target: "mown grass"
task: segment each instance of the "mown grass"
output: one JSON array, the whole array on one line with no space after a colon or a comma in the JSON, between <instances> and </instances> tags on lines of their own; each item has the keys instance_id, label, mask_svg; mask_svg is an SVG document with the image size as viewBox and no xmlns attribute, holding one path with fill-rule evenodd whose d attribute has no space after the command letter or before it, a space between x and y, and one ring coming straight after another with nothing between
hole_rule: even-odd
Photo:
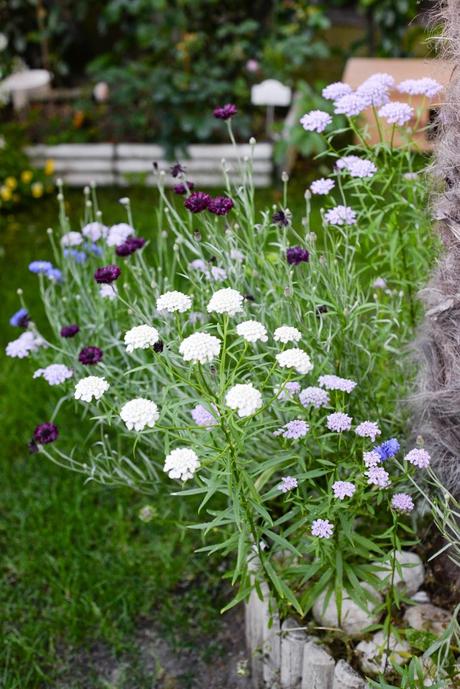
<instances>
[{"instance_id":1,"label":"mown grass","mask_svg":"<svg viewBox=\"0 0 460 689\"><path fill-rule=\"evenodd\" d=\"M0 414L2 421L0 502L2 517L0 524L0 616L3 628L0 644L0 685L6 689L24 689L53 686L65 671L69 651L96 640L107 643L115 653L130 652L129 636L141 615L153 615L166 626L185 625L181 609L171 603L173 588L187 577L188 583L198 577L200 584L192 588L194 616L201 609L200 626L209 627L216 623L219 614L215 602L210 600L213 576L204 555L192 555L197 544L195 532L181 530L173 518L168 494L155 498L156 517L147 525L138 518L138 511L148 502L145 497L125 489L111 489L92 484L84 485L81 477L62 470L46 462L38 455L29 455L26 446L35 425L48 417L51 406L49 389L43 380L31 380L34 367L29 361L8 359L3 354L0 358ZM2 348L18 334L6 322L18 306L16 288L23 288L32 317L40 324L42 313L35 277L26 269L31 260L50 257L46 228L57 224L56 199L50 198L35 204L25 211L1 218L0 261L2 276L0 292L4 325L0 334ZM134 189L130 191L136 227L146 237L154 239L154 214L156 195L152 190ZM118 200L121 190L107 189L98 194L106 223L126 220ZM82 195L78 191L67 192L68 212L76 226L82 212ZM279 192L268 191L258 195L261 206L279 201ZM301 212L303 204L303 185L292 194Z\"/></svg>"}]
</instances>

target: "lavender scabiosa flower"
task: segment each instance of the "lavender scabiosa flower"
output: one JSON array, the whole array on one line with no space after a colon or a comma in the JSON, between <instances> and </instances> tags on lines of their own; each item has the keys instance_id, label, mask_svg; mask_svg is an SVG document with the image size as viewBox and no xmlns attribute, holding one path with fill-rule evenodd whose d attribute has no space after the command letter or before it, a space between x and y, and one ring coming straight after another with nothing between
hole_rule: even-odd
<instances>
[{"instance_id":1,"label":"lavender scabiosa flower","mask_svg":"<svg viewBox=\"0 0 460 689\"><path fill-rule=\"evenodd\" d=\"M81 232L84 237L93 242L97 242L102 238L107 236L108 228L99 221L89 223L82 228Z\"/></svg>"},{"instance_id":2,"label":"lavender scabiosa flower","mask_svg":"<svg viewBox=\"0 0 460 689\"><path fill-rule=\"evenodd\" d=\"M116 286L112 284L102 284L99 289L99 293L100 297L112 301L116 299L118 294Z\"/></svg>"},{"instance_id":3,"label":"lavender scabiosa flower","mask_svg":"<svg viewBox=\"0 0 460 689\"><path fill-rule=\"evenodd\" d=\"M334 180L325 178L320 178L320 179L313 181L310 187L311 192L316 195L327 195L335 186Z\"/></svg>"},{"instance_id":4,"label":"lavender scabiosa flower","mask_svg":"<svg viewBox=\"0 0 460 689\"><path fill-rule=\"evenodd\" d=\"M213 112L213 114L216 119L227 120L233 117L237 113L237 109L236 105L231 103L224 104L226 105L216 107Z\"/></svg>"},{"instance_id":5,"label":"lavender scabiosa flower","mask_svg":"<svg viewBox=\"0 0 460 689\"><path fill-rule=\"evenodd\" d=\"M173 186L173 191L178 195L185 195L193 191L195 186L193 182L187 181L186 182L178 184Z\"/></svg>"},{"instance_id":6,"label":"lavender scabiosa flower","mask_svg":"<svg viewBox=\"0 0 460 689\"><path fill-rule=\"evenodd\" d=\"M210 199L208 206L208 211L216 215L222 216L226 215L231 211L234 206L234 202L231 198L223 196L218 196Z\"/></svg>"},{"instance_id":7,"label":"lavender scabiosa flower","mask_svg":"<svg viewBox=\"0 0 460 689\"><path fill-rule=\"evenodd\" d=\"M364 421L357 426L355 430L356 435L366 438L370 438L374 442L376 437L380 435L381 431L376 422Z\"/></svg>"},{"instance_id":8,"label":"lavender scabiosa flower","mask_svg":"<svg viewBox=\"0 0 460 689\"><path fill-rule=\"evenodd\" d=\"M35 336L32 332L26 331L19 336L19 338L8 343L5 350L7 356L14 358L20 358L20 359L28 357L30 353L38 350L42 343L42 341Z\"/></svg>"},{"instance_id":9,"label":"lavender scabiosa flower","mask_svg":"<svg viewBox=\"0 0 460 689\"><path fill-rule=\"evenodd\" d=\"M400 444L397 439L393 438L383 442L381 445L374 448L374 451L377 452L381 460L384 461L392 457L397 454L400 449Z\"/></svg>"},{"instance_id":10,"label":"lavender scabiosa flower","mask_svg":"<svg viewBox=\"0 0 460 689\"><path fill-rule=\"evenodd\" d=\"M316 537L324 539L329 539L333 536L334 526L330 521L326 519L317 519L312 522L311 529L311 534Z\"/></svg>"},{"instance_id":11,"label":"lavender scabiosa flower","mask_svg":"<svg viewBox=\"0 0 460 689\"><path fill-rule=\"evenodd\" d=\"M379 466L373 466L369 467L365 473L369 485L374 485L380 488L386 488L391 484L388 472L383 468Z\"/></svg>"},{"instance_id":12,"label":"lavender scabiosa flower","mask_svg":"<svg viewBox=\"0 0 460 689\"><path fill-rule=\"evenodd\" d=\"M297 478L288 476L283 477L281 483L277 487L282 493L286 493L298 487L298 483Z\"/></svg>"},{"instance_id":13,"label":"lavender scabiosa flower","mask_svg":"<svg viewBox=\"0 0 460 689\"><path fill-rule=\"evenodd\" d=\"M274 390L276 396L278 400L282 401L286 401L291 400L299 393L301 389L301 385L297 382L292 381L288 382L281 386L277 386Z\"/></svg>"},{"instance_id":14,"label":"lavender scabiosa flower","mask_svg":"<svg viewBox=\"0 0 460 689\"><path fill-rule=\"evenodd\" d=\"M337 114L342 114L351 117L357 116L367 109L369 103L365 97L356 93L350 93L338 98L335 102L334 112Z\"/></svg>"},{"instance_id":15,"label":"lavender scabiosa flower","mask_svg":"<svg viewBox=\"0 0 460 689\"><path fill-rule=\"evenodd\" d=\"M318 381L319 385L327 390L337 390L349 393L353 391L357 384L355 381L348 379L342 378L338 376L327 374L319 377Z\"/></svg>"},{"instance_id":16,"label":"lavender scabiosa flower","mask_svg":"<svg viewBox=\"0 0 460 689\"><path fill-rule=\"evenodd\" d=\"M385 279L380 277L378 277L373 281L372 286L374 289L378 289L383 290L387 288L387 283Z\"/></svg>"},{"instance_id":17,"label":"lavender scabiosa flower","mask_svg":"<svg viewBox=\"0 0 460 689\"><path fill-rule=\"evenodd\" d=\"M347 431L351 429L352 419L350 416L342 412L334 412L326 417L327 421L327 428L332 431L336 432L340 432Z\"/></svg>"},{"instance_id":18,"label":"lavender scabiosa flower","mask_svg":"<svg viewBox=\"0 0 460 689\"><path fill-rule=\"evenodd\" d=\"M201 404L197 404L190 412L193 420L199 426L208 428L217 425L218 421L216 417ZM214 414L218 414L215 408L214 410Z\"/></svg>"},{"instance_id":19,"label":"lavender scabiosa flower","mask_svg":"<svg viewBox=\"0 0 460 689\"><path fill-rule=\"evenodd\" d=\"M131 236L135 236L135 229L130 225L126 223L120 223L112 226L109 230L107 234L106 241L108 246L116 247L122 244Z\"/></svg>"},{"instance_id":20,"label":"lavender scabiosa flower","mask_svg":"<svg viewBox=\"0 0 460 689\"><path fill-rule=\"evenodd\" d=\"M9 320L10 325L14 327L27 328L30 322L30 318L27 309L21 308L11 316Z\"/></svg>"},{"instance_id":21,"label":"lavender scabiosa flower","mask_svg":"<svg viewBox=\"0 0 460 689\"><path fill-rule=\"evenodd\" d=\"M375 449L371 451L363 453L363 460L366 467L369 468L378 466L382 462L381 458L379 454Z\"/></svg>"},{"instance_id":22,"label":"lavender scabiosa flower","mask_svg":"<svg viewBox=\"0 0 460 689\"><path fill-rule=\"evenodd\" d=\"M37 260L33 261L29 264L29 271L36 274L46 274L53 269L52 263L48 261Z\"/></svg>"},{"instance_id":23,"label":"lavender scabiosa flower","mask_svg":"<svg viewBox=\"0 0 460 689\"><path fill-rule=\"evenodd\" d=\"M404 80L398 84L397 88L400 93L404 93L410 95L422 95L431 98L438 94L443 88L443 87L440 83L433 79L428 77L417 79L410 79Z\"/></svg>"},{"instance_id":24,"label":"lavender scabiosa flower","mask_svg":"<svg viewBox=\"0 0 460 689\"><path fill-rule=\"evenodd\" d=\"M345 498L353 496L356 490L356 486L352 482L346 481L336 481L332 486L334 497L340 500L344 500Z\"/></svg>"},{"instance_id":25,"label":"lavender scabiosa flower","mask_svg":"<svg viewBox=\"0 0 460 689\"><path fill-rule=\"evenodd\" d=\"M39 445L43 445L55 442L59 435L58 427L54 424L49 422L45 422L37 426L34 431L33 436L34 441Z\"/></svg>"},{"instance_id":26,"label":"lavender scabiosa flower","mask_svg":"<svg viewBox=\"0 0 460 689\"><path fill-rule=\"evenodd\" d=\"M321 388L311 386L313 387L308 387L302 390L299 395L299 400L301 404L305 407L312 406L318 409L324 406L329 405L330 401L329 395L326 391Z\"/></svg>"},{"instance_id":27,"label":"lavender scabiosa flower","mask_svg":"<svg viewBox=\"0 0 460 689\"><path fill-rule=\"evenodd\" d=\"M359 158L351 162L345 167L349 173L351 177L358 178L372 178L377 171L377 166L371 161Z\"/></svg>"},{"instance_id":28,"label":"lavender scabiosa flower","mask_svg":"<svg viewBox=\"0 0 460 689\"><path fill-rule=\"evenodd\" d=\"M144 247L146 240L142 237L128 237L125 242L115 247L115 251L116 255L120 257L125 257L131 255L140 249Z\"/></svg>"},{"instance_id":29,"label":"lavender scabiosa flower","mask_svg":"<svg viewBox=\"0 0 460 689\"><path fill-rule=\"evenodd\" d=\"M400 512L406 513L410 513L414 508L414 503L410 495L403 493L395 493L392 498L391 503L392 508Z\"/></svg>"},{"instance_id":30,"label":"lavender scabiosa flower","mask_svg":"<svg viewBox=\"0 0 460 689\"><path fill-rule=\"evenodd\" d=\"M360 157L355 155L348 155L340 157L336 160L335 167L340 170L344 169L348 171L350 166L363 160Z\"/></svg>"},{"instance_id":31,"label":"lavender scabiosa flower","mask_svg":"<svg viewBox=\"0 0 460 689\"><path fill-rule=\"evenodd\" d=\"M356 90L356 95L363 98L366 101L368 106L379 107L383 105L389 101L389 93L390 83L388 78L389 76L394 85L394 81L390 75L376 74L370 77L361 84Z\"/></svg>"},{"instance_id":32,"label":"lavender scabiosa flower","mask_svg":"<svg viewBox=\"0 0 460 689\"><path fill-rule=\"evenodd\" d=\"M414 466L421 469L427 468L430 464L430 460L431 458L429 454L426 450L419 448L414 448L405 455L404 459Z\"/></svg>"},{"instance_id":33,"label":"lavender scabiosa flower","mask_svg":"<svg viewBox=\"0 0 460 689\"><path fill-rule=\"evenodd\" d=\"M291 223L292 218L291 213L288 209L283 209L279 208L273 213L272 218L272 222L280 227L288 227Z\"/></svg>"},{"instance_id":34,"label":"lavender scabiosa flower","mask_svg":"<svg viewBox=\"0 0 460 689\"><path fill-rule=\"evenodd\" d=\"M64 247L73 247L78 246L83 243L83 237L81 233L75 231L71 231L61 236L61 245Z\"/></svg>"},{"instance_id":35,"label":"lavender scabiosa flower","mask_svg":"<svg viewBox=\"0 0 460 689\"><path fill-rule=\"evenodd\" d=\"M328 100L335 101L344 96L352 93L352 87L346 83L340 82L334 82L323 88L322 93L323 98Z\"/></svg>"},{"instance_id":36,"label":"lavender scabiosa flower","mask_svg":"<svg viewBox=\"0 0 460 689\"><path fill-rule=\"evenodd\" d=\"M313 110L307 113L300 119L300 123L306 131L310 131L314 132L321 133L332 123L332 118L330 114L320 110Z\"/></svg>"},{"instance_id":37,"label":"lavender scabiosa flower","mask_svg":"<svg viewBox=\"0 0 460 689\"><path fill-rule=\"evenodd\" d=\"M71 338L75 336L80 330L79 326L76 324L69 324L71 325L64 326L61 328L60 333L61 337L67 338Z\"/></svg>"},{"instance_id":38,"label":"lavender scabiosa flower","mask_svg":"<svg viewBox=\"0 0 460 689\"><path fill-rule=\"evenodd\" d=\"M295 246L287 248L286 253L286 258L287 262L291 265L298 265L303 262L309 262L309 251L299 246Z\"/></svg>"},{"instance_id":39,"label":"lavender scabiosa flower","mask_svg":"<svg viewBox=\"0 0 460 689\"><path fill-rule=\"evenodd\" d=\"M180 175L185 174L186 170L180 163L176 162L175 164L170 167L170 171L172 178L176 178Z\"/></svg>"},{"instance_id":40,"label":"lavender scabiosa flower","mask_svg":"<svg viewBox=\"0 0 460 689\"><path fill-rule=\"evenodd\" d=\"M356 224L356 212L351 208L347 206L343 205L338 205L333 208L329 209L324 215L326 222L333 225L339 225L339 226Z\"/></svg>"},{"instance_id":41,"label":"lavender scabiosa flower","mask_svg":"<svg viewBox=\"0 0 460 689\"><path fill-rule=\"evenodd\" d=\"M406 103L394 101L386 104L378 110L379 117L383 118L389 124L394 124L399 126L403 126L409 122L414 115L414 109Z\"/></svg>"},{"instance_id":42,"label":"lavender scabiosa flower","mask_svg":"<svg viewBox=\"0 0 460 689\"><path fill-rule=\"evenodd\" d=\"M117 280L121 273L120 267L112 264L110 265L104 266L97 269L94 274L94 278L97 283L104 284L109 284Z\"/></svg>"},{"instance_id":43,"label":"lavender scabiosa flower","mask_svg":"<svg viewBox=\"0 0 460 689\"><path fill-rule=\"evenodd\" d=\"M51 364L45 368L41 368L36 370L33 375L34 379L42 377L52 386L61 384L73 376L73 370L62 364Z\"/></svg>"},{"instance_id":44,"label":"lavender scabiosa flower","mask_svg":"<svg viewBox=\"0 0 460 689\"><path fill-rule=\"evenodd\" d=\"M93 346L87 346L82 349L79 354L79 360L81 364L88 365L94 365L101 361L103 357L103 352L100 348Z\"/></svg>"},{"instance_id":45,"label":"lavender scabiosa flower","mask_svg":"<svg viewBox=\"0 0 460 689\"><path fill-rule=\"evenodd\" d=\"M305 437L309 430L309 426L304 420L296 419L287 423L272 434L275 436L280 436L286 439L294 440L299 439Z\"/></svg>"},{"instance_id":46,"label":"lavender scabiosa flower","mask_svg":"<svg viewBox=\"0 0 460 689\"><path fill-rule=\"evenodd\" d=\"M184 204L186 209L193 213L197 213L202 212L208 208L211 198L209 194L202 192L193 192L185 199Z\"/></svg>"}]
</instances>

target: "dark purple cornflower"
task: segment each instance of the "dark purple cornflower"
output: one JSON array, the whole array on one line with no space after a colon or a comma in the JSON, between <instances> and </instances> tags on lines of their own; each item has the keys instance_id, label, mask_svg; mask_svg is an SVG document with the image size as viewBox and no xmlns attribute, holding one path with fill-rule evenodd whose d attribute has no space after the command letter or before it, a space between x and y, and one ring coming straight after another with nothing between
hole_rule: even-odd
<instances>
[{"instance_id":1,"label":"dark purple cornflower","mask_svg":"<svg viewBox=\"0 0 460 689\"><path fill-rule=\"evenodd\" d=\"M213 112L215 118L223 120L227 120L234 116L237 112L237 106L231 103L224 104L226 105L216 107Z\"/></svg>"},{"instance_id":2,"label":"dark purple cornflower","mask_svg":"<svg viewBox=\"0 0 460 689\"><path fill-rule=\"evenodd\" d=\"M88 346L83 348L80 352L79 356L79 360L82 364L87 365L94 365L101 361L103 357L103 352L100 348L92 346Z\"/></svg>"},{"instance_id":3,"label":"dark purple cornflower","mask_svg":"<svg viewBox=\"0 0 460 689\"><path fill-rule=\"evenodd\" d=\"M290 225L290 216L287 212L282 209L279 209L273 213L272 218L272 222L276 224L281 227L286 227Z\"/></svg>"},{"instance_id":4,"label":"dark purple cornflower","mask_svg":"<svg viewBox=\"0 0 460 689\"><path fill-rule=\"evenodd\" d=\"M287 262L291 265L297 265L303 262L309 262L309 252L305 249L299 246L295 246L293 247L289 247L286 251L286 256Z\"/></svg>"},{"instance_id":5,"label":"dark purple cornflower","mask_svg":"<svg viewBox=\"0 0 460 689\"><path fill-rule=\"evenodd\" d=\"M322 305L318 305L320 306L316 307L316 315L319 316L328 312L328 308L326 304L325 306L324 304Z\"/></svg>"},{"instance_id":6,"label":"dark purple cornflower","mask_svg":"<svg viewBox=\"0 0 460 689\"><path fill-rule=\"evenodd\" d=\"M154 343L153 348L154 352L159 353L163 352L164 348L164 344L162 340L161 339Z\"/></svg>"},{"instance_id":7,"label":"dark purple cornflower","mask_svg":"<svg viewBox=\"0 0 460 689\"><path fill-rule=\"evenodd\" d=\"M203 211L207 209L212 198L207 194L203 192L193 192L189 197L184 200L184 205L190 212L194 213L198 213Z\"/></svg>"},{"instance_id":8,"label":"dark purple cornflower","mask_svg":"<svg viewBox=\"0 0 460 689\"><path fill-rule=\"evenodd\" d=\"M250 302L255 302L255 297L253 295L249 294L244 294L246 295L243 295L245 300L249 301Z\"/></svg>"},{"instance_id":9,"label":"dark purple cornflower","mask_svg":"<svg viewBox=\"0 0 460 689\"><path fill-rule=\"evenodd\" d=\"M70 324L72 325L63 326L60 331L60 335L65 338L69 338L73 337L78 333L80 329L78 325L76 324Z\"/></svg>"},{"instance_id":10,"label":"dark purple cornflower","mask_svg":"<svg viewBox=\"0 0 460 689\"><path fill-rule=\"evenodd\" d=\"M38 448L37 444L33 438L32 438L27 445L29 453L31 454L35 454L38 452Z\"/></svg>"},{"instance_id":11,"label":"dark purple cornflower","mask_svg":"<svg viewBox=\"0 0 460 689\"><path fill-rule=\"evenodd\" d=\"M234 206L234 202L231 198L223 196L218 196L211 199L208 205L208 210L213 214L222 216L228 214Z\"/></svg>"},{"instance_id":12,"label":"dark purple cornflower","mask_svg":"<svg viewBox=\"0 0 460 689\"><path fill-rule=\"evenodd\" d=\"M37 426L34 431L33 436L33 440L37 444L41 445L48 444L54 442L57 438L59 434L58 427L54 424L49 422L45 422Z\"/></svg>"},{"instance_id":13,"label":"dark purple cornflower","mask_svg":"<svg viewBox=\"0 0 460 689\"><path fill-rule=\"evenodd\" d=\"M94 274L94 277L97 283L108 284L112 283L118 278L121 272L120 268L118 266L111 264L97 269Z\"/></svg>"},{"instance_id":14,"label":"dark purple cornflower","mask_svg":"<svg viewBox=\"0 0 460 689\"><path fill-rule=\"evenodd\" d=\"M180 174L184 174L186 170L181 164L177 162L172 167L171 165L170 171L173 178L177 178Z\"/></svg>"},{"instance_id":15,"label":"dark purple cornflower","mask_svg":"<svg viewBox=\"0 0 460 689\"><path fill-rule=\"evenodd\" d=\"M118 256L123 257L129 256L144 246L146 242L145 238L134 236L127 238L124 242L116 247L115 251Z\"/></svg>"},{"instance_id":16,"label":"dark purple cornflower","mask_svg":"<svg viewBox=\"0 0 460 689\"><path fill-rule=\"evenodd\" d=\"M186 181L188 182L178 184L173 187L174 192L179 195L185 195L193 190L195 186L193 182Z\"/></svg>"}]
</instances>

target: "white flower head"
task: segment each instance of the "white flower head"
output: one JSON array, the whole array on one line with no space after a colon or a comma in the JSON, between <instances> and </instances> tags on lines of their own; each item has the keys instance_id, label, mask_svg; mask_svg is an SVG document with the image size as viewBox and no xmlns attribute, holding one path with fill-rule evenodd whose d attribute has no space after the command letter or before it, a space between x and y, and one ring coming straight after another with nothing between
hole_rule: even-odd
<instances>
[{"instance_id":1,"label":"white flower head","mask_svg":"<svg viewBox=\"0 0 460 689\"><path fill-rule=\"evenodd\" d=\"M99 400L105 392L109 389L110 385L103 377L89 376L82 379L76 384L74 394L75 399L90 403L93 400Z\"/></svg>"},{"instance_id":2,"label":"white flower head","mask_svg":"<svg viewBox=\"0 0 460 689\"><path fill-rule=\"evenodd\" d=\"M45 368L37 369L33 375L33 379L43 377L47 381L49 385L59 385L69 378L73 376L73 370L62 364L51 364Z\"/></svg>"},{"instance_id":3,"label":"white flower head","mask_svg":"<svg viewBox=\"0 0 460 689\"><path fill-rule=\"evenodd\" d=\"M118 246L124 243L129 236L135 235L135 229L130 225L126 223L120 223L112 226L109 230L107 236L107 246Z\"/></svg>"},{"instance_id":4,"label":"white flower head","mask_svg":"<svg viewBox=\"0 0 460 689\"><path fill-rule=\"evenodd\" d=\"M273 336L275 341L284 343L293 342L297 343L301 338L301 334L299 330L294 327L288 326L281 326L276 329Z\"/></svg>"},{"instance_id":5,"label":"white flower head","mask_svg":"<svg viewBox=\"0 0 460 689\"><path fill-rule=\"evenodd\" d=\"M185 361L189 361L202 364L210 362L219 355L221 347L221 341L216 337L206 333L197 332L184 339L180 345L179 351Z\"/></svg>"},{"instance_id":6,"label":"white flower head","mask_svg":"<svg viewBox=\"0 0 460 689\"><path fill-rule=\"evenodd\" d=\"M249 320L238 324L236 327L237 334L245 340L250 343L254 343L258 341L266 342L268 338L267 333L265 326L261 323L257 321L253 320Z\"/></svg>"},{"instance_id":7,"label":"white flower head","mask_svg":"<svg viewBox=\"0 0 460 689\"><path fill-rule=\"evenodd\" d=\"M165 311L169 313L178 312L183 313L191 308L192 304L192 299L187 295L178 291L169 291L159 296L156 302L156 307L159 312Z\"/></svg>"},{"instance_id":8,"label":"white flower head","mask_svg":"<svg viewBox=\"0 0 460 689\"><path fill-rule=\"evenodd\" d=\"M231 288L223 288L214 293L207 306L208 314L213 312L221 314L226 314L233 316L242 311L243 297L238 291Z\"/></svg>"},{"instance_id":9,"label":"white flower head","mask_svg":"<svg viewBox=\"0 0 460 689\"><path fill-rule=\"evenodd\" d=\"M141 325L134 327L125 333L124 340L127 352L130 353L137 349L147 349L159 341L159 333L154 327L147 325Z\"/></svg>"},{"instance_id":10,"label":"white flower head","mask_svg":"<svg viewBox=\"0 0 460 689\"><path fill-rule=\"evenodd\" d=\"M225 404L231 409L237 411L239 417L246 417L255 413L263 404L261 393L251 384L237 384L228 390L225 397Z\"/></svg>"},{"instance_id":11,"label":"white flower head","mask_svg":"<svg viewBox=\"0 0 460 689\"><path fill-rule=\"evenodd\" d=\"M111 284L102 284L99 288L99 293L100 297L112 301L116 299L118 294L116 286Z\"/></svg>"},{"instance_id":12,"label":"white flower head","mask_svg":"<svg viewBox=\"0 0 460 689\"><path fill-rule=\"evenodd\" d=\"M88 239L93 242L96 242L100 239L107 236L108 228L100 222L96 221L97 222L92 222L86 225L82 228L82 234Z\"/></svg>"},{"instance_id":13,"label":"white flower head","mask_svg":"<svg viewBox=\"0 0 460 689\"><path fill-rule=\"evenodd\" d=\"M153 428L159 417L159 413L157 405L153 401L143 398L136 398L124 404L120 411L120 416L129 430L141 431L147 427Z\"/></svg>"},{"instance_id":14,"label":"white flower head","mask_svg":"<svg viewBox=\"0 0 460 689\"><path fill-rule=\"evenodd\" d=\"M83 241L82 235L78 232L74 231L70 231L62 236L61 241L61 245L64 247L72 247L80 245Z\"/></svg>"},{"instance_id":15,"label":"white flower head","mask_svg":"<svg viewBox=\"0 0 460 689\"><path fill-rule=\"evenodd\" d=\"M310 358L306 352L298 348L291 348L277 354L276 359L281 368L291 368L300 374L308 374L313 368Z\"/></svg>"},{"instance_id":16,"label":"white flower head","mask_svg":"<svg viewBox=\"0 0 460 689\"><path fill-rule=\"evenodd\" d=\"M198 456L192 449L183 447L172 450L166 457L163 469L171 479L180 479L184 481L193 478L194 474L200 466L200 462Z\"/></svg>"}]
</instances>

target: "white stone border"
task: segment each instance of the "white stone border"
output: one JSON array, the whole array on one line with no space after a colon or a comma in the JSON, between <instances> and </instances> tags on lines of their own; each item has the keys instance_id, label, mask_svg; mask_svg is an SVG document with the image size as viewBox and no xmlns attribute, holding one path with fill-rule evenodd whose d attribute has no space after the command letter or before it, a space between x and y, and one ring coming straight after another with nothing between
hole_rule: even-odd
<instances>
[{"instance_id":1,"label":"white stone border","mask_svg":"<svg viewBox=\"0 0 460 689\"><path fill-rule=\"evenodd\" d=\"M155 144L102 143L100 144L60 144L55 146L37 145L28 147L26 151L34 165L41 167L48 158L54 161L56 174L69 186L84 186L93 181L102 186L126 186L129 182L129 174L145 174L147 185L155 185L155 180L152 168L153 162L157 162L159 169L168 172L172 162L167 161L163 147ZM195 144L188 146L186 154L181 159L187 171L187 176L196 186L209 187L223 186L222 159L226 160L230 179L237 182L240 177L237 160L252 156L252 166L254 186L260 188L268 187L272 184L273 166L273 147L271 143L257 143L253 147L248 144L237 145L237 151L231 144ZM171 186L179 182L166 173L164 183Z\"/></svg>"}]
</instances>

